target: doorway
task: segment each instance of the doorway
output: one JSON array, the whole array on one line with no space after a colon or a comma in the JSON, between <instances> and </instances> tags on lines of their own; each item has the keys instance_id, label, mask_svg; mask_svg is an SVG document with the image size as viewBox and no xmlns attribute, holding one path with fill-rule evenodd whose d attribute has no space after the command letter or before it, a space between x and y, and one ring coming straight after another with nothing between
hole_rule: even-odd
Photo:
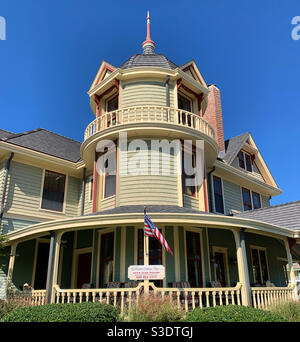
<instances>
[{"instance_id":1,"label":"doorway","mask_svg":"<svg viewBox=\"0 0 300 342\"><path fill-rule=\"evenodd\" d=\"M91 276L92 256L92 252L88 252L86 253L82 253L78 254L77 259L77 268L76 287L77 289L81 289L83 284L87 284L91 282Z\"/></svg>"},{"instance_id":2,"label":"doorway","mask_svg":"<svg viewBox=\"0 0 300 342\"><path fill-rule=\"evenodd\" d=\"M226 248L218 247L213 247L214 264L215 272L215 280L220 282L220 283L222 287L229 286L230 281L229 278L229 270L228 265L227 250Z\"/></svg>"},{"instance_id":3,"label":"doorway","mask_svg":"<svg viewBox=\"0 0 300 342\"><path fill-rule=\"evenodd\" d=\"M99 287L102 288L107 287L108 283L113 281L114 263L114 232L109 232L111 233L105 233L100 235L100 261L99 266L100 264L99 271Z\"/></svg>"},{"instance_id":4,"label":"doorway","mask_svg":"<svg viewBox=\"0 0 300 342\"><path fill-rule=\"evenodd\" d=\"M34 280L33 285L34 289L38 290L41 289L46 289L47 272L48 268L49 250L49 246L50 246L49 242L43 242L39 241L38 244L36 261L35 272Z\"/></svg>"},{"instance_id":5,"label":"doorway","mask_svg":"<svg viewBox=\"0 0 300 342\"><path fill-rule=\"evenodd\" d=\"M202 275L201 254L201 250L200 233L190 231L186 231L186 246L187 266L188 280L191 287L202 287L203 281Z\"/></svg>"}]
</instances>

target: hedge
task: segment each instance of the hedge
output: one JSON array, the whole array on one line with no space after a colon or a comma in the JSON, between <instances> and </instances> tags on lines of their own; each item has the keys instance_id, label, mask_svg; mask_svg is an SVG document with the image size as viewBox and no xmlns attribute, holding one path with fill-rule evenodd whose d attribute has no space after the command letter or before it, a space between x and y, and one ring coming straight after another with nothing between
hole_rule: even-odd
<instances>
[{"instance_id":1,"label":"hedge","mask_svg":"<svg viewBox=\"0 0 300 342\"><path fill-rule=\"evenodd\" d=\"M197 308L187 314L185 318L185 322L285 322L286 320L277 314L269 311L257 309L251 307L241 306L230 305L226 306L221 306L206 308Z\"/></svg>"},{"instance_id":2,"label":"hedge","mask_svg":"<svg viewBox=\"0 0 300 342\"><path fill-rule=\"evenodd\" d=\"M56 304L50 304L39 306L26 307L14 310L3 318L1 322L117 322L119 316L118 311L113 306L101 303L95 303L86 302L82 303Z\"/></svg>"}]
</instances>

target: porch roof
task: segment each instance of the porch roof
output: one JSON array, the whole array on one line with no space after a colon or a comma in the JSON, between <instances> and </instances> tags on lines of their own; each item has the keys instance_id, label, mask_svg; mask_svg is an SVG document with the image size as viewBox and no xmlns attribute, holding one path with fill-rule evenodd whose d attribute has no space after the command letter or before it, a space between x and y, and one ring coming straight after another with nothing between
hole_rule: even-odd
<instances>
[{"instance_id":1,"label":"porch roof","mask_svg":"<svg viewBox=\"0 0 300 342\"><path fill-rule=\"evenodd\" d=\"M146 208L147 213L187 213L198 214L213 215L217 215L215 214L209 213L190 208L176 206L168 205L147 205ZM99 215L119 214L134 213L143 213L144 211L144 206L142 205L129 205L125 206L122 206L98 212L87 214L84 216Z\"/></svg>"},{"instance_id":2,"label":"porch roof","mask_svg":"<svg viewBox=\"0 0 300 342\"><path fill-rule=\"evenodd\" d=\"M294 201L296 202L291 202L272 206L265 208L258 209L247 211L240 213L234 214L234 216L243 218L247 218L251 219L258 220L277 226L294 230L300 230L300 201Z\"/></svg>"}]
</instances>

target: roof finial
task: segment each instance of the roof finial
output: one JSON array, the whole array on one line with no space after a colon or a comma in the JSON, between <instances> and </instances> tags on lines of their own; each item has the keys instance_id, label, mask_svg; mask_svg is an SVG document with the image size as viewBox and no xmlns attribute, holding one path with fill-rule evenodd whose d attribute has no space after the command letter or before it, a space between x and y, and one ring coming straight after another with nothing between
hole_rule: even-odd
<instances>
[{"instance_id":1,"label":"roof finial","mask_svg":"<svg viewBox=\"0 0 300 342\"><path fill-rule=\"evenodd\" d=\"M143 43L142 45L143 47L143 54L154 54L155 42L151 40L150 33L150 19L149 10L147 13L147 35L146 39Z\"/></svg>"}]
</instances>

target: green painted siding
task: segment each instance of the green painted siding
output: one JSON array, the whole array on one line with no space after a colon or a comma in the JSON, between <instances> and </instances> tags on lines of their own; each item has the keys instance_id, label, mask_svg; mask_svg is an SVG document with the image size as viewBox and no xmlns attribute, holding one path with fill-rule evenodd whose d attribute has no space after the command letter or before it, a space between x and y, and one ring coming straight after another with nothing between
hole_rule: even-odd
<instances>
[{"instance_id":1,"label":"green painted siding","mask_svg":"<svg viewBox=\"0 0 300 342\"><path fill-rule=\"evenodd\" d=\"M11 164L8 180L7 195L5 203L5 212L11 209L26 211L30 212L34 212L38 210L40 205L40 196L43 170L39 168L24 164L12 161Z\"/></svg>"},{"instance_id":2,"label":"green painted siding","mask_svg":"<svg viewBox=\"0 0 300 342\"><path fill-rule=\"evenodd\" d=\"M175 267L174 256L167 252L165 253L166 257L166 286L168 287L170 282L171 283L175 281ZM171 226L166 226L165 229L165 237L173 253L175 253L174 248L174 238L173 227Z\"/></svg>"},{"instance_id":3,"label":"green painted siding","mask_svg":"<svg viewBox=\"0 0 300 342\"><path fill-rule=\"evenodd\" d=\"M135 240L134 227L126 227L126 253L125 272L125 278L127 282L128 280L128 267L131 265L135 265L134 254L134 245L135 247L134 240Z\"/></svg>"},{"instance_id":4,"label":"green painted siding","mask_svg":"<svg viewBox=\"0 0 300 342\"><path fill-rule=\"evenodd\" d=\"M79 230L77 233L77 249L84 248L92 247L93 245L93 230L91 229L87 230Z\"/></svg>"},{"instance_id":5,"label":"green painted siding","mask_svg":"<svg viewBox=\"0 0 300 342\"><path fill-rule=\"evenodd\" d=\"M66 216L68 216L72 217L80 215L80 209L79 204L80 194L82 183L81 179L76 178L72 177L68 177L68 183L66 197L66 211L65 209Z\"/></svg>"},{"instance_id":6,"label":"green painted siding","mask_svg":"<svg viewBox=\"0 0 300 342\"><path fill-rule=\"evenodd\" d=\"M17 247L16 254L13 276L13 282L16 287L23 286L24 283L27 283L31 285L32 279L34 260L35 248L36 240L30 240L25 242L20 243Z\"/></svg>"},{"instance_id":7,"label":"green painted siding","mask_svg":"<svg viewBox=\"0 0 300 342\"><path fill-rule=\"evenodd\" d=\"M270 205L270 201L269 197L263 195L261 196L262 204L261 202L262 207L269 207Z\"/></svg>"},{"instance_id":8,"label":"green painted siding","mask_svg":"<svg viewBox=\"0 0 300 342\"><path fill-rule=\"evenodd\" d=\"M2 223L2 234L6 234L10 232L24 228L27 226L39 223L39 222L30 221L21 219L12 218L4 217Z\"/></svg>"},{"instance_id":9,"label":"green painted siding","mask_svg":"<svg viewBox=\"0 0 300 342\"><path fill-rule=\"evenodd\" d=\"M123 83L122 95L120 104L121 108L136 106L166 106L166 88L163 82L152 81L148 81L130 82ZM174 107L174 86L171 82L169 86L170 107Z\"/></svg>"},{"instance_id":10,"label":"green painted siding","mask_svg":"<svg viewBox=\"0 0 300 342\"><path fill-rule=\"evenodd\" d=\"M268 265L269 269L270 281L277 286L286 286L284 271L282 266L282 262L277 259L278 257L283 258L287 258L287 257L284 245L282 241L277 239L261 235L249 233L245 233L245 238L247 255L249 274L250 283L251 285L254 281L252 269L252 263L250 247L255 246L266 248L266 252Z\"/></svg>"},{"instance_id":11,"label":"green painted siding","mask_svg":"<svg viewBox=\"0 0 300 342\"><path fill-rule=\"evenodd\" d=\"M224 179L223 180L223 186L224 198L225 210L225 214L229 214L231 210L243 211L241 193L240 186L236 184L230 182Z\"/></svg>"}]
</instances>

